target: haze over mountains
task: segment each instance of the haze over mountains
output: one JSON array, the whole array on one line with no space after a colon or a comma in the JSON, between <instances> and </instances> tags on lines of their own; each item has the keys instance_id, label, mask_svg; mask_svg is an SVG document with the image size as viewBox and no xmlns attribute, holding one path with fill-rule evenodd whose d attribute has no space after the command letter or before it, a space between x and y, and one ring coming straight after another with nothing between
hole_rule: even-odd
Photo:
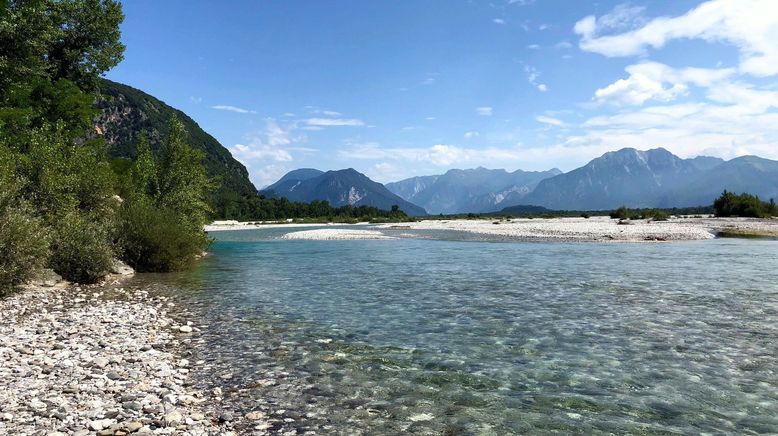
<instances>
[{"instance_id":1,"label":"haze over mountains","mask_svg":"<svg viewBox=\"0 0 778 436\"><path fill-rule=\"evenodd\" d=\"M554 169L538 172L496 170L481 168L464 170L454 169L441 175L421 176L381 185L352 169L326 172L312 169L303 169L292 171L261 192L266 195L284 196L294 201L328 200L334 205L352 204L357 205L365 204L387 209L395 203L412 216L424 211L431 214L446 214L495 212L515 205L532 205L554 210L608 210L624 205L641 208L707 206L725 190L752 193L765 199L778 198L778 162L753 156L746 156L726 161L719 158L703 156L684 160L662 148L643 151L626 148L607 153L583 166L567 173Z\"/></svg>"},{"instance_id":2,"label":"haze over mountains","mask_svg":"<svg viewBox=\"0 0 778 436\"><path fill-rule=\"evenodd\" d=\"M430 214L451 214L473 212L487 212L498 211L507 206L519 204L524 197L533 191L541 180L561 174L560 170L556 169L540 172L527 172L519 170L510 173L502 169L488 169L480 167L466 170L452 169L441 175L416 177L385 185L388 189L403 198L426 209Z\"/></svg>"}]
</instances>

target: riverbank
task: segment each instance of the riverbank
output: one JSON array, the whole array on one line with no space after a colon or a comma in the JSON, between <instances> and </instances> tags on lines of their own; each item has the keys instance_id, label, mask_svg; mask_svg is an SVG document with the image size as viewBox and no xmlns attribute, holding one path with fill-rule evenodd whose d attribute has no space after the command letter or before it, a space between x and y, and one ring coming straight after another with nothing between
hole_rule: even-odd
<instances>
[{"instance_id":1,"label":"riverbank","mask_svg":"<svg viewBox=\"0 0 778 436\"><path fill-rule=\"evenodd\" d=\"M261 435L269 426L262 422L264 414L256 413L238 417L220 407L221 391L204 392L195 388L194 378L208 376L197 369L204 362L187 360L200 329L193 321L178 321L170 315L176 304L164 296L153 296L143 289L126 289L115 283L111 286L29 288L0 301L0 381L0 434L29 435L113 435L146 434L229 435L238 427L253 428Z\"/></svg>"},{"instance_id":2,"label":"riverbank","mask_svg":"<svg viewBox=\"0 0 778 436\"><path fill-rule=\"evenodd\" d=\"M233 231L240 230L264 229L269 228L299 228L312 227L331 226L336 225L340 226L347 225L366 225L370 223L365 222L353 224L335 223L296 223L290 222L286 223L280 222L232 222L217 221L204 227L205 232Z\"/></svg>"},{"instance_id":3,"label":"riverbank","mask_svg":"<svg viewBox=\"0 0 778 436\"><path fill-rule=\"evenodd\" d=\"M291 232L282 236L282 239L295 240L369 240L394 239L394 237L388 236L380 231L373 230L339 229L319 229L317 230L311 230Z\"/></svg>"},{"instance_id":4,"label":"riverbank","mask_svg":"<svg viewBox=\"0 0 778 436\"><path fill-rule=\"evenodd\" d=\"M764 236L778 236L778 220L738 218L676 218L666 221L637 220L621 222L605 217L585 218L518 219L472 220L428 220L403 224L401 228L405 232L412 230L452 230L512 240L575 241L594 241L639 242L701 240L712 239L720 232L731 231L743 234L752 233ZM395 225L382 225L377 228L389 231L399 227Z\"/></svg>"},{"instance_id":5,"label":"riverbank","mask_svg":"<svg viewBox=\"0 0 778 436\"><path fill-rule=\"evenodd\" d=\"M498 240L575 242L651 242L705 240L717 237L759 237L778 238L778 219L734 218L672 218L666 221L638 220L618 220L607 217L596 217L586 218L575 218L457 219L430 219L413 222L378 224L362 223L349 225L328 223L320 224L304 224L298 223L278 224L231 223L206 225L206 231L213 232L233 230L251 230L267 228L289 228L289 232L283 235L281 239L330 240L379 239L413 238L420 235L413 231L456 231ZM300 230L307 228L328 226L351 227L349 228Z\"/></svg>"}]
</instances>

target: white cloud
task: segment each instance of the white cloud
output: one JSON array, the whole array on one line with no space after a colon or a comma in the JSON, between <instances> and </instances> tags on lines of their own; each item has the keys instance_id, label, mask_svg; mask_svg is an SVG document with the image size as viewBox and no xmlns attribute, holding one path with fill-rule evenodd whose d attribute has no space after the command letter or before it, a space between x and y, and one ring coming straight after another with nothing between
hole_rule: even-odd
<instances>
[{"instance_id":1,"label":"white cloud","mask_svg":"<svg viewBox=\"0 0 778 436\"><path fill-rule=\"evenodd\" d=\"M525 66L524 68L527 79L530 84L536 87L539 91L544 92L548 91L548 86L545 84L537 82L540 75L539 71L535 68L531 66Z\"/></svg>"},{"instance_id":2,"label":"white cloud","mask_svg":"<svg viewBox=\"0 0 778 436\"><path fill-rule=\"evenodd\" d=\"M593 16L589 16L577 22L573 30L581 36L580 47L584 50L602 54L609 57L640 55L644 53L647 47L658 49L674 39L700 39L710 42L726 42L737 47L740 53L740 72L762 77L778 74L778 3L774 0L712 0L701 4L684 14L676 17L660 17L653 19L633 30L610 35L602 35L607 31L613 29L622 17L607 15L598 19Z\"/></svg>"},{"instance_id":3,"label":"white cloud","mask_svg":"<svg viewBox=\"0 0 778 436\"><path fill-rule=\"evenodd\" d=\"M256 111L246 109L234 106L228 105L215 105L210 107L213 109L220 110L238 113L245 114L256 114Z\"/></svg>"},{"instance_id":4,"label":"white cloud","mask_svg":"<svg viewBox=\"0 0 778 436\"><path fill-rule=\"evenodd\" d=\"M569 49L573 47L573 44L566 40L563 40L556 44L555 45L554 47L558 49Z\"/></svg>"},{"instance_id":5,"label":"white cloud","mask_svg":"<svg viewBox=\"0 0 778 436\"><path fill-rule=\"evenodd\" d=\"M493 23L502 25L503 24L507 23L506 22L504 19L498 18L492 19Z\"/></svg>"},{"instance_id":6,"label":"white cloud","mask_svg":"<svg viewBox=\"0 0 778 436\"><path fill-rule=\"evenodd\" d=\"M526 47L529 49L534 50L538 50L540 49L540 45L536 44L531 44Z\"/></svg>"},{"instance_id":7,"label":"white cloud","mask_svg":"<svg viewBox=\"0 0 778 436\"><path fill-rule=\"evenodd\" d=\"M202 97L192 96L189 97L189 102L193 104L200 104L202 101Z\"/></svg>"},{"instance_id":8,"label":"white cloud","mask_svg":"<svg viewBox=\"0 0 778 436\"><path fill-rule=\"evenodd\" d=\"M475 110L478 115L483 116L492 116L493 114L493 108L491 107L486 106L484 107L477 107Z\"/></svg>"},{"instance_id":9,"label":"white cloud","mask_svg":"<svg viewBox=\"0 0 778 436\"><path fill-rule=\"evenodd\" d=\"M469 131L464 133L464 138L469 139L471 139L480 136L480 133L477 131Z\"/></svg>"},{"instance_id":10,"label":"white cloud","mask_svg":"<svg viewBox=\"0 0 778 436\"><path fill-rule=\"evenodd\" d=\"M371 179L383 183L393 180L398 180L404 176L400 174L404 174L403 169L398 167L395 165L385 162L381 162L372 166L365 171L365 174Z\"/></svg>"},{"instance_id":11,"label":"white cloud","mask_svg":"<svg viewBox=\"0 0 778 436\"><path fill-rule=\"evenodd\" d=\"M331 118L310 118L305 120L305 123L309 126L329 127L330 126L364 126L364 121L357 119Z\"/></svg>"},{"instance_id":12,"label":"white cloud","mask_svg":"<svg viewBox=\"0 0 778 436\"><path fill-rule=\"evenodd\" d=\"M230 150L234 157L240 161L245 163L254 160L270 160L282 162L294 160L288 151L270 146L271 145L261 144L248 145L240 144L235 144Z\"/></svg>"},{"instance_id":13,"label":"white cloud","mask_svg":"<svg viewBox=\"0 0 778 436\"><path fill-rule=\"evenodd\" d=\"M663 146L684 158L704 154L730 158L746 154L754 154L773 159L778 158L778 91L761 89L747 83L716 83L706 91L705 100L694 102L651 106L635 110L626 110L610 115L598 115L587 120L581 125L583 132L569 137L564 141L567 146L587 145L614 149L628 145L640 148Z\"/></svg>"},{"instance_id":14,"label":"white cloud","mask_svg":"<svg viewBox=\"0 0 778 436\"><path fill-rule=\"evenodd\" d=\"M687 88L684 84L676 84L671 87L664 87L661 81L654 80L641 74L633 74L627 79L621 79L606 87L596 90L594 99L598 102L606 102L623 105L642 105L646 100L653 99L663 101L670 101L680 94L686 92Z\"/></svg>"},{"instance_id":15,"label":"white cloud","mask_svg":"<svg viewBox=\"0 0 778 436\"><path fill-rule=\"evenodd\" d=\"M426 77L421 83L421 85L429 86L430 85L434 85L437 81L437 77L441 75L438 73L432 72L434 73L427 73Z\"/></svg>"},{"instance_id":16,"label":"white cloud","mask_svg":"<svg viewBox=\"0 0 778 436\"><path fill-rule=\"evenodd\" d=\"M267 165L258 167L250 172L251 181L258 187L262 189L275 182L292 169L286 165L274 164Z\"/></svg>"},{"instance_id":17,"label":"white cloud","mask_svg":"<svg viewBox=\"0 0 778 436\"><path fill-rule=\"evenodd\" d=\"M445 167L484 164L493 164L497 162L518 161L522 158L517 148L499 148L491 147L480 149L468 148L447 144L438 144L425 148L385 148L374 142L369 143L353 144L349 148L339 150L338 155L343 160L395 160L407 163L424 163L433 165L437 167Z\"/></svg>"},{"instance_id":18,"label":"white cloud","mask_svg":"<svg viewBox=\"0 0 778 436\"><path fill-rule=\"evenodd\" d=\"M292 141L290 129L283 129L274 119L267 119L265 132L268 145L275 147L290 144Z\"/></svg>"},{"instance_id":19,"label":"white cloud","mask_svg":"<svg viewBox=\"0 0 778 436\"><path fill-rule=\"evenodd\" d=\"M549 125L554 126L560 127L565 126L565 123L557 118L552 117L543 115L540 115L535 118L538 122Z\"/></svg>"},{"instance_id":20,"label":"white cloud","mask_svg":"<svg viewBox=\"0 0 778 436\"><path fill-rule=\"evenodd\" d=\"M296 122L282 127L275 119L269 118L265 120L265 128L260 132L248 136L246 142L236 144L228 148L234 157L245 165L248 169L252 180L259 186L263 186L273 181L268 179L276 176L279 167L275 163L295 161L292 152L308 154L317 152L319 150L294 145L306 141L305 136L293 134L297 128Z\"/></svg>"},{"instance_id":21,"label":"white cloud","mask_svg":"<svg viewBox=\"0 0 778 436\"><path fill-rule=\"evenodd\" d=\"M631 75L626 79L620 79L604 88L595 91L595 101L599 103L610 103L620 105L640 105L649 100L654 100L666 102L674 100L677 96L686 93L689 85L695 85L701 87L710 87L725 80L736 72L731 68L721 69L688 68L676 69L657 62L645 62L626 67L626 71Z\"/></svg>"}]
</instances>

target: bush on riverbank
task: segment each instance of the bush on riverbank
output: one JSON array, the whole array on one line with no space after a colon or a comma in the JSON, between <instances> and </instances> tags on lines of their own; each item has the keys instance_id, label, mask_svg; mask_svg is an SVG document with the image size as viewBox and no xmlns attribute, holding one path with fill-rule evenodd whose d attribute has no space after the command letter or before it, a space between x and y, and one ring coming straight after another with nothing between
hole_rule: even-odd
<instances>
[{"instance_id":1,"label":"bush on riverbank","mask_svg":"<svg viewBox=\"0 0 778 436\"><path fill-rule=\"evenodd\" d=\"M196 228L182 222L172 211L154 206L148 203L127 201L121 206L119 224L117 230L121 258L138 271L153 272L165 272L183 269L201 255L210 242L202 227Z\"/></svg>"},{"instance_id":2,"label":"bush on riverbank","mask_svg":"<svg viewBox=\"0 0 778 436\"><path fill-rule=\"evenodd\" d=\"M12 286L20 284L32 279L37 271L44 267L49 254L49 238L48 233L41 220L35 217L31 208L27 205L15 202L8 185L0 185L0 296L10 290Z\"/></svg>"},{"instance_id":3,"label":"bush on riverbank","mask_svg":"<svg viewBox=\"0 0 778 436\"><path fill-rule=\"evenodd\" d=\"M110 271L115 254L125 255L141 271L178 269L200 254L209 244L202 227L210 214L207 199L216 186L205 175L202 153L188 146L186 133L180 122L172 120L166 141L155 157L145 143L139 144L139 157L131 171L124 165L111 165L106 155L106 145L92 128L99 76L122 61L124 46L120 43L121 4L115 0L41 0L32 2L5 2L0 18L0 130L0 274L0 289L6 289L32 278L39 269L48 266L68 280L84 283L94 282ZM127 197L126 207L115 193Z\"/></svg>"},{"instance_id":4,"label":"bush on riverbank","mask_svg":"<svg viewBox=\"0 0 778 436\"><path fill-rule=\"evenodd\" d=\"M203 228L211 211L206 198L215 185L208 179L202 164L202 155L187 144L182 124L174 118L170 126L170 133L157 158L153 155L144 136L140 137L138 144L138 156L130 169L125 194L127 198L119 210L116 238L121 258L139 272L165 272L183 269L203 253L211 242Z\"/></svg>"},{"instance_id":5,"label":"bush on riverbank","mask_svg":"<svg viewBox=\"0 0 778 436\"><path fill-rule=\"evenodd\" d=\"M738 195L725 190L719 198L714 201L715 216L720 217L729 217L733 216L746 217L769 218L767 217L778 216L778 208L773 198L768 202L762 201L759 197L744 193Z\"/></svg>"},{"instance_id":6,"label":"bush on riverbank","mask_svg":"<svg viewBox=\"0 0 778 436\"><path fill-rule=\"evenodd\" d=\"M642 218L639 212L630 209L625 206L622 206L610 213L610 218L624 220L628 219L635 220Z\"/></svg>"},{"instance_id":7,"label":"bush on riverbank","mask_svg":"<svg viewBox=\"0 0 778 436\"><path fill-rule=\"evenodd\" d=\"M67 280L80 283L94 283L110 272L114 251L107 229L78 213L71 213L60 221L55 228L50 264L54 271Z\"/></svg>"},{"instance_id":8,"label":"bush on riverbank","mask_svg":"<svg viewBox=\"0 0 778 436\"><path fill-rule=\"evenodd\" d=\"M645 219L656 221L665 221L669 219L668 213L660 209L640 209L634 210L630 209L623 205L609 214L612 219L617 219L624 220L628 219L632 220Z\"/></svg>"}]
</instances>

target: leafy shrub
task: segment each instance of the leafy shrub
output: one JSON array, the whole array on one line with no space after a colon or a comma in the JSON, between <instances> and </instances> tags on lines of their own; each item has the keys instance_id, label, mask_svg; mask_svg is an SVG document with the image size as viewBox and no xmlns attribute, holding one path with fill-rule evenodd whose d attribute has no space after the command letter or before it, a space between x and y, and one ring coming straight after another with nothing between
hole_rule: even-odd
<instances>
[{"instance_id":1,"label":"leafy shrub","mask_svg":"<svg viewBox=\"0 0 778 436\"><path fill-rule=\"evenodd\" d=\"M648 209L642 211L642 219L649 219L655 221L666 221L669 219L669 215L665 211L658 209Z\"/></svg>"},{"instance_id":2,"label":"leafy shrub","mask_svg":"<svg viewBox=\"0 0 778 436\"><path fill-rule=\"evenodd\" d=\"M619 219L623 220L629 218L631 212L626 206L622 206L610 213L610 217L613 219Z\"/></svg>"},{"instance_id":3,"label":"leafy shrub","mask_svg":"<svg viewBox=\"0 0 778 436\"><path fill-rule=\"evenodd\" d=\"M51 267L65 279L75 282L87 284L96 282L110 271L114 254L108 231L101 225L79 213L70 213L56 224L54 240L52 246Z\"/></svg>"},{"instance_id":4,"label":"leafy shrub","mask_svg":"<svg viewBox=\"0 0 778 436\"><path fill-rule=\"evenodd\" d=\"M769 202L763 202L759 197L744 193L738 195L725 190L719 198L714 201L714 205L715 215L719 217L728 217L732 216L749 217L759 217L764 218L774 216L778 216L778 208L772 198Z\"/></svg>"},{"instance_id":5,"label":"leafy shrub","mask_svg":"<svg viewBox=\"0 0 778 436\"><path fill-rule=\"evenodd\" d=\"M655 221L665 221L670 218L666 211L659 209L652 209L634 210L630 209L625 206L623 206L610 213L610 217L616 219L624 220L628 219L632 220L647 219L651 219Z\"/></svg>"},{"instance_id":6,"label":"leafy shrub","mask_svg":"<svg viewBox=\"0 0 778 436\"><path fill-rule=\"evenodd\" d=\"M117 227L117 238L121 259L140 272L167 272L183 269L202 254L211 241L200 226L194 226L178 219L176 214L142 201L127 201L122 206L119 213L119 223Z\"/></svg>"},{"instance_id":7,"label":"leafy shrub","mask_svg":"<svg viewBox=\"0 0 778 436\"><path fill-rule=\"evenodd\" d=\"M37 271L44 267L49 255L49 235L41 220L33 216L29 207L12 203L12 194L7 187L0 187L0 295L9 290L14 286L25 282L33 277Z\"/></svg>"},{"instance_id":8,"label":"leafy shrub","mask_svg":"<svg viewBox=\"0 0 778 436\"><path fill-rule=\"evenodd\" d=\"M641 218L641 214L634 210L630 209L625 206L621 206L610 214L610 217L616 219L624 220L628 219L632 220L636 220Z\"/></svg>"},{"instance_id":9,"label":"leafy shrub","mask_svg":"<svg viewBox=\"0 0 778 436\"><path fill-rule=\"evenodd\" d=\"M583 213L582 213L579 215L583 218L588 219L590 218L590 214L585 212Z\"/></svg>"}]
</instances>

